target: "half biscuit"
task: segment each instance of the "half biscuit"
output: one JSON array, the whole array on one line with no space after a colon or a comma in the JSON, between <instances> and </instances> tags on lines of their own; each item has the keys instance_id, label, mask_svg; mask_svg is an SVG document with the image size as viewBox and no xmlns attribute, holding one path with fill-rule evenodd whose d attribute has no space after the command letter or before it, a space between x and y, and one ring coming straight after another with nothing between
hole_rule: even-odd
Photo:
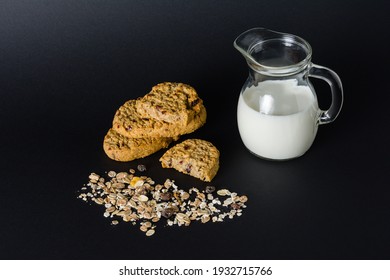
<instances>
[{"instance_id":1,"label":"half biscuit","mask_svg":"<svg viewBox=\"0 0 390 280\"><path fill-rule=\"evenodd\" d=\"M114 160L123 162L130 161L148 156L154 153L163 148L166 148L171 143L173 139L165 137L157 138L130 138L122 135L117 132L111 128L107 133L104 139L103 144L103 148L108 157Z\"/></svg>"}]
</instances>

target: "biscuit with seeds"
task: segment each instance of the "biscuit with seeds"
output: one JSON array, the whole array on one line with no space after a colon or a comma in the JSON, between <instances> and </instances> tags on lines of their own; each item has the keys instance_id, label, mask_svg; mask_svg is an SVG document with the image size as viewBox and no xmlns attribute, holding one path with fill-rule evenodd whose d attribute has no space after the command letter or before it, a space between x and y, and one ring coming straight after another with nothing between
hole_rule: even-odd
<instances>
[{"instance_id":1,"label":"biscuit with seeds","mask_svg":"<svg viewBox=\"0 0 390 280\"><path fill-rule=\"evenodd\" d=\"M184 173L208 182L212 180L216 174L219 168L219 159L220 153L216 147L211 143L207 141L199 139L188 139L179 144L178 144L166 151L160 159L163 168L173 168L180 172Z\"/></svg>"},{"instance_id":2,"label":"biscuit with seeds","mask_svg":"<svg viewBox=\"0 0 390 280\"><path fill-rule=\"evenodd\" d=\"M108 157L114 160L123 162L130 161L136 159L145 157L154 153L163 148L166 148L172 142L173 138L129 138L118 133L111 128L107 133L104 139L103 144L103 148Z\"/></svg>"},{"instance_id":3,"label":"biscuit with seeds","mask_svg":"<svg viewBox=\"0 0 390 280\"><path fill-rule=\"evenodd\" d=\"M136 108L139 114L143 117L149 117L158 120L179 125L180 126L185 126L189 124L200 111L203 101L199 98L197 93L193 87L183 83L164 82L154 86L150 92L141 98L137 99Z\"/></svg>"},{"instance_id":4,"label":"biscuit with seeds","mask_svg":"<svg viewBox=\"0 0 390 280\"><path fill-rule=\"evenodd\" d=\"M117 132L127 137L133 138L154 137L171 137L176 138L180 135L191 133L202 126L206 121L207 116L205 107L201 104L199 113L195 115L192 121L185 125L180 125L176 123L170 123L149 117L142 117L136 109L136 100L129 100L117 110L113 120L113 129Z\"/></svg>"}]
</instances>

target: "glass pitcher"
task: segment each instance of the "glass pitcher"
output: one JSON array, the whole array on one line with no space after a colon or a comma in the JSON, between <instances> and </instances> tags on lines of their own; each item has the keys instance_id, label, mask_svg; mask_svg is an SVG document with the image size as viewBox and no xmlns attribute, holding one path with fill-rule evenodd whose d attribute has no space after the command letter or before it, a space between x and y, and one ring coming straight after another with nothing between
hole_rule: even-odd
<instances>
[{"instance_id":1,"label":"glass pitcher","mask_svg":"<svg viewBox=\"0 0 390 280\"><path fill-rule=\"evenodd\" d=\"M277 32L263 28L255 28L247 31L238 36L234 42L234 46L244 57L249 67L249 76L242 88L239 98L237 110L237 118L239 131L242 141L249 151L260 157L275 160L286 160L301 156L310 148L316 136L318 125L334 121L340 112L343 101L343 92L341 80L335 72L325 67L311 63L312 50L310 45L303 39L294 35ZM325 80L331 88L332 102L329 110L320 110L314 88L310 82L309 77L319 78Z\"/></svg>"}]
</instances>

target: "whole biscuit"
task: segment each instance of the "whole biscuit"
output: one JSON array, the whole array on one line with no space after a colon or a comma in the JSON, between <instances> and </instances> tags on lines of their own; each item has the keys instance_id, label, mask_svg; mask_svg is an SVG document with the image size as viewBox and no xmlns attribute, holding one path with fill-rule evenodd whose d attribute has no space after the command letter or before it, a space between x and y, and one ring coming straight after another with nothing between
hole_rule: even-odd
<instances>
[{"instance_id":1,"label":"whole biscuit","mask_svg":"<svg viewBox=\"0 0 390 280\"><path fill-rule=\"evenodd\" d=\"M127 137L133 138L156 137L171 137L176 138L180 135L191 133L203 125L206 121L207 114L204 106L200 104L200 111L187 125L183 125L157 120L153 118L141 116L136 109L136 100L129 100L117 110L113 120L113 129L117 132Z\"/></svg>"}]
</instances>

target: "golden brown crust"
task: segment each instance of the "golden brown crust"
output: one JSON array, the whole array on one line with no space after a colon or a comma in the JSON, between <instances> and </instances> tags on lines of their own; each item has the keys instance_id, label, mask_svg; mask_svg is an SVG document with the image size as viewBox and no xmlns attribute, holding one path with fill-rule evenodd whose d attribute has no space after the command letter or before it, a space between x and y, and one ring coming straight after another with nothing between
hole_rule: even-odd
<instances>
[{"instance_id":1,"label":"golden brown crust","mask_svg":"<svg viewBox=\"0 0 390 280\"><path fill-rule=\"evenodd\" d=\"M172 142L172 138L129 138L122 135L118 133L111 128L107 133L104 139L103 144L103 148L108 157L114 160L119 161L130 161L135 159L142 158L154 153L163 148L166 148Z\"/></svg>"},{"instance_id":2,"label":"golden brown crust","mask_svg":"<svg viewBox=\"0 0 390 280\"><path fill-rule=\"evenodd\" d=\"M194 89L190 86L182 83L174 83L166 82L154 86L150 92L142 98L127 101L117 110L113 120L113 125L104 138L103 145L104 150L109 157L115 160L122 161L130 161L137 158L141 158L151 154L162 148L167 147L171 141L176 141L180 135L191 133L205 124L207 116L206 108Z\"/></svg>"},{"instance_id":3,"label":"golden brown crust","mask_svg":"<svg viewBox=\"0 0 390 280\"><path fill-rule=\"evenodd\" d=\"M200 111L188 125L181 125L173 123L169 123L151 118L143 117L136 111L136 100L129 100L116 111L113 122L113 129L124 136L132 138L155 137L174 137L176 138L181 135L193 132L204 124L207 116L205 107L201 104Z\"/></svg>"},{"instance_id":4,"label":"golden brown crust","mask_svg":"<svg viewBox=\"0 0 390 280\"><path fill-rule=\"evenodd\" d=\"M191 122L196 115L200 112L203 101L199 98L197 93L194 88L186 84L180 83L164 82L153 87L151 91L142 98L139 98L136 103L136 108L139 114L143 117L149 117L158 120L182 126L185 126Z\"/></svg>"},{"instance_id":5,"label":"golden brown crust","mask_svg":"<svg viewBox=\"0 0 390 280\"><path fill-rule=\"evenodd\" d=\"M220 154L217 148L211 143L207 141L199 139L188 139L179 144L176 145L168 150L160 159L163 168L173 168L181 172L208 182L212 180L216 174L219 168L219 156Z\"/></svg>"}]
</instances>

